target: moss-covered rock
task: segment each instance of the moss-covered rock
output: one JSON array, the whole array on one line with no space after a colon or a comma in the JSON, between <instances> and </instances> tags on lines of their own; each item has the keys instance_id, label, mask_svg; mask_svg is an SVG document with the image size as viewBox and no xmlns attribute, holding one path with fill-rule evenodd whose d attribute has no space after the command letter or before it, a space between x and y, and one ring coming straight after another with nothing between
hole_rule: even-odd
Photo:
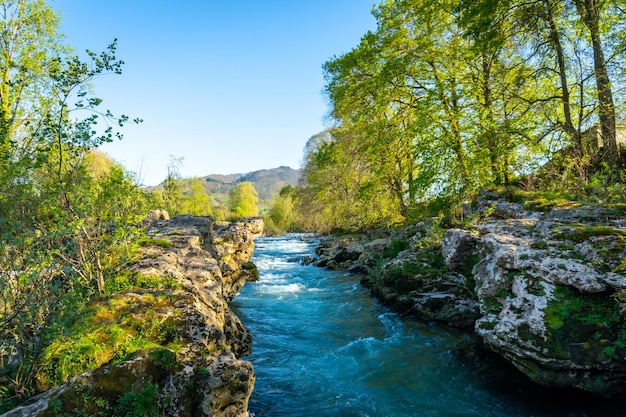
<instances>
[{"instance_id":1,"label":"moss-covered rock","mask_svg":"<svg viewBox=\"0 0 626 417\"><path fill-rule=\"evenodd\" d=\"M147 229L148 238L141 244L144 256L114 283L121 291L95 300L67 330L63 338L52 342L43 354L41 371L37 375L38 387L44 392L24 406L9 412L8 416L247 416L248 400L253 388L254 376L251 364L238 358L251 352L252 335L229 308L227 302L257 268L249 262L254 246L253 238L263 229L259 219L216 227L210 217L179 216L169 220L154 220ZM214 244L226 242L229 248L218 249ZM231 257L229 262L220 261L216 256Z\"/></svg>"},{"instance_id":2,"label":"moss-covered rock","mask_svg":"<svg viewBox=\"0 0 626 417\"><path fill-rule=\"evenodd\" d=\"M613 226L602 225L594 213L604 213L603 209L561 205L551 211L529 214L528 218L492 219L485 222L478 229L481 235L477 242L476 250L482 260L473 269L482 316L476 323L476 331L492 349L500 353L534 381L547 386L577 388L605 397L626 397L626 324L623 307L616 296L626 289L626 277L619 267L626 254L623 231Z\"/></svg>"}]
</instances>

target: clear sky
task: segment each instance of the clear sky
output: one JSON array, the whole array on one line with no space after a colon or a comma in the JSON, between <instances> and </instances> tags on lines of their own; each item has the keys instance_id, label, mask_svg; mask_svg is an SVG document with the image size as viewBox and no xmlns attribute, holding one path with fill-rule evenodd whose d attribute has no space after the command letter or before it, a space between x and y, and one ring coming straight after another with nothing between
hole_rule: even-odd
<instances>
[{"instance_id":1,"label":"clear sky","mask_svg":"<svg viewBox=\"0 0 626 417\"><path fill-rule=\"evenodd\" d=\"M118 38L118 56L126 62L121 76L109 75L99 78L94 85L96 96L104 99L103 108L145 120L142 124L123 128L124 140L106 145L101 149L139 175L144 185L156 185L165 179L170 156L184 158L180 173L186 177L219 174L242 173L282 166L300 167L303 149L308 138L324 129L328 107L323 94L324 82L322 64L335 55L340 55L356 46L366 31L375 29L375 20L370 12L377 0L189 0L170 1L149 0L50 0L51 5L62 14L61 31L78 53L88 49L101 52L114 38Z\"/></svg>"}]
</instances>

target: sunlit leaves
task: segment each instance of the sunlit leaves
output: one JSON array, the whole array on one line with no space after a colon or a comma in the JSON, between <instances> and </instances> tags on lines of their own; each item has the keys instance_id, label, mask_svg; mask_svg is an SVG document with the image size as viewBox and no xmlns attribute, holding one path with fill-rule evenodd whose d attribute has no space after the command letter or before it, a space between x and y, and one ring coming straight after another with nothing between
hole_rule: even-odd
<instances>
[{"instance_id":1,"label":"sunlit leaves","mask_svg":"<svg viewBox=\"0 0 626 417\"><path fill-rule=\"evenodd\" d=\"M541 0L530 2L511 0L391 0L379 4L373 12L378 24L377 29L364 35L359 44L350 51L327 62L324 67L333 124L332 139L306 148L305 194L310 207L332 227L364 227L380 222L385 216L379 215L374 222L352 214L358 208L366 210L368 199L381 196L402 216L438 214L422 211L423 207L442 207L430 203L434 198L456 203L467 199L481 187L490 184L507 184L543 164L557 151L572 146L577 176L584 181L592 156L584 142L588 130L600 121L603 137L611 138L610 92L620 91L614 102L624 103L623 62L626 39L620 31L624 26L623 7L616 1ZM345 178L350 178L348 187L341 187ZM602 73L605 63L608 75Z\"/></svg>"},{"instance_id":2,"label":"sunlit leaves","mask_svg":"<svg viewBox=\"0 0 626 417\"><path fill-rule=\"evenodd\" d=\"M258 198L258 194L252 183L246 181L238 183L229 193L229 203L228 203L230 211L240 218L258 216L259 212L258 205L259 200Z\"/></svg>"}]
</instances>

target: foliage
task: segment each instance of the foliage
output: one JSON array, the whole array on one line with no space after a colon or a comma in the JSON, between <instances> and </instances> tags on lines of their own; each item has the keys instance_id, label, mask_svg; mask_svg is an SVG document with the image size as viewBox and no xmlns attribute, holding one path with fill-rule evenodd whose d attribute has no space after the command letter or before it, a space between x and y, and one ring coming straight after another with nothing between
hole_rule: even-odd
<instances>
[{"instance_id":1,"label":"foliage","mask_svg":"<svg viewBox=\"0 0 626 417\"><path fill-rule=\"evenodd\" d=\"M229 195L229 208L232 214L236 219L240 218L258 216L259 212L258 205L258 195L252 183L243 181L237 184L235 188L232 189Z\"/></svg>"},{"instance_id":2,"label":"foliage","mask_svg":"<svg viewBox=\"0 0 626 417\"><path fill-rule=\"evenodd\" d=\"M613 298L619 299L619 294L612 297L602 293L594 294L582 294L566 286L557 285L553 298L544 310L549 339L555 345L555 349L564 359L568 359L571 354L568 341L573 339L584 343L591 358L595 360L597 355L601 353L609 357L617 358L616 351L622 358L626 344L626 331L624 331L624 319L619 309L619 305L614 302Z\"/></svg>"},{"instance_id":3,"label":"foliage","mask_svg":"<svg viewBox=\"0 0 626 417\"><path fill-rule=\"evenodd\" d=\"M529 2L478 0L391 0L374 7L377 29L365 34L356 48L325 63L324 69L333 128L311 138L305 149L305 167L299 210L310 223L307 228L319 230L346 229L350 230L389 225L405 220L412 222L440 214L456 216L481 187L507 185L521 179L526 185L581 192L604 159L607 185L623 197L623 179L618 165L616 145L616 113L626 97L622 86L626 72L619 70L625 56L623 9L616 0L603 2L570 0Z\"/></svg>"},{"instance_id":4,"label":"foliage","mask_svg":"<svg viewBox=\"0 0 626 417\"><path fill-rule=\"evenodd\" d=\"M280 235L290 231L294 231L299 229L299 223L298 215L296 211L296 202L298 197L296 187L290 185L282 188L278 196L271 207L268 213L264 216L265 224L264 230L266 234Z\"/></svg>"},{"instance_id":5,"label":"foliage","mask_svg":"<svg viewBox=\"0 0 626 417\"><path fill-rule=\"evenodd\" d=\"M0 409L19 402L35 392L34 378L45 366L46 349L58 341L77 318L79 310L91 299L107 291L107 286L138 253L137 239L141 234L136 225L145 214L149 197L137 185L134 177L103 154L93 151L100 145L123 136L114 130L130 120L127 116L100 110L102 100L92 95L90 83L102 74L120 74L123 62L117 59L115 40L103 53L86 52L86 61L72 54L57 31L59 19L48 5L40 0L8 0L1 3L0 28L3 41L0 46L0 201L0 372ZM84 344L83 349L97 351L97 345Z\"/></svg>"},{"instance_id":6,"label":"foliage","mask_svg":"<svg viewBox=\"0 0 626 417\"><path fill-rule=\"evenodd\" d=\"M158 417L157 385L149 384L144 389L138 392L129 391L123 394L116 404L114 416L127 417Z\"/></svg>"},{"instance_id":7,"label":"foliage","mask_svg":"<svg viewBox=\"0 0 626 417\"><path fill-rule=\"evenodd\" d=\"M163 311L165 307L174 305L175 299L166 292L151 290L136 290L129 293L120 292L116 295L92 302L71 325L64 329L64 334L55 339L43 350L40 367L35 377L39 387L52 387L64 382L69 378L112 361L123 361L140 350L157 349L153 356L154 362L165 367L175 365L175 355L167 347L172 348L178 340L177 329L177 317L169 315ZM141 315L135 313L136 309L141 309Z\"/></svg>"},{"instance_id":8,"label":"foliage","mask_svg":"<svg viewBox=\"0 0 626 417\"><path fill-rule=\"evenodd\" d=\"M383 258L394 258L402 251L409 249L410 245L408 241L404 240L392 239L390 245L383 250Z\"/></svg>"},{"instance_id":9,"label":"foliage","mask_svg":"<svg viewBox=\"0 0 626 417\"><path fill-rule=\"evenodd\" d=\"M359 154L358 148L362 140L360 135L333 130L310 138L307 144L306 164L303 173L305 185L299 189L297 207L304 229L321 231L340 230L357 230L367 226L389 226L402 221L399 196L384 182L379 181L369 170L368 161Z\"/></svg>"}]
</instances>

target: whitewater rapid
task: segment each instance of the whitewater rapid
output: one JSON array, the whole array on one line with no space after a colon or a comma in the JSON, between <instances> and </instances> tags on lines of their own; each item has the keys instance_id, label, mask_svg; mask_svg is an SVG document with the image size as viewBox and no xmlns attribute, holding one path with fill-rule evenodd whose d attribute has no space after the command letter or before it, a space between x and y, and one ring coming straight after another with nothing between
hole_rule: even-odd
<instances>
[{"instance_id":1,"label":"whitewater rapid","mask_svg":"<svg viewBox=\"0 0 626 417\"><path fill-rule=\"evenodd\" d=\"M247 358L254 365L256 377L255 389L250 401L250 411L255 417L314 416L407 417L411 416L540 417L614 417L626 415L621 404L592 400L572 393L548 390L530 383L526 378L489 353L475 349L476 340L473 335L400 317L380 305L359 282L360 277L300 264L298 259L313 255L316 239L310 235L287 235L289 236L257 239L254 260L260 272L260 281L247 284L230 305L254 335L253 354Z\"/></svg>"}]
</instances>

